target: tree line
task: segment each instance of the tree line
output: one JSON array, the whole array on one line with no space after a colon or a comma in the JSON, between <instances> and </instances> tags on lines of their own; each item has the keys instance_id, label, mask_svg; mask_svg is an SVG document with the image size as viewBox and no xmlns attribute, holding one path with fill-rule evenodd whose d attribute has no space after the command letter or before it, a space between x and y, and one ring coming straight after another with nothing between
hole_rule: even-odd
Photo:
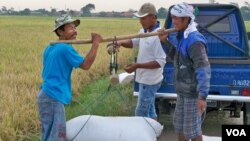
<instances>
[{"instance_id":1,"label":"tree line","mask_svg":"<svg viewBox=\"0 0 250 141\"><path fill-rule=\"evenodd\" d=\"M17 11L13 8L9 8L9 10L6 6L2 6L2 8L0 8L0 15L23 15L27 16L31 15L44 16L57 16L59 15L68 13L69 14L72 16L93 17L125 17L129 18L133 17L133 13L137 12L136 11L132 9L127 10L129 11L118 12L114 11L108 12L103 11L96 13L91 12L94 10L95 10L95 5L90 3L82 7L79 11L75 10L65 9L67 10L57 10L56 8L52 8L49 10L44 9L30 10L29 8L25 8L24 10ZM158 17L160 18L164 18L166 17L167 9L166 9L162 7L158 10Z\"/></svg>"},{"instance_id":2,"label":"tree line","mask_svg":"<svg viewBox=\"0 0 250 141\"><path fill-rule=\"evenodd\" d=\"M24 15L29 16L27 15L46 16L59 16L59 15L68 13L69 14L72 16L93 17L124 17L131 18L133 17L133 13L137 12L136 11L132 9L130 9L127 11L122 12L118 12L114 11L110 12L101 11L101 12L94 13L91 11L95 10L95 5L90 3L81 8L79 11L75 10L65 9L67 10L57 10L56 8L52 8L52 6L50 10L43 9L31 10L29 8L25 8L24 10L17 11L13 8L7 8L6 6L2 6L2 8L0 8L0 15ZM240 10L244 19L244 20L249 21L250 19L250 3L246 2L245 1L244 6L240 7ZM162 7L157 10L158 13L157 14L158 18L166 18L166 17L168 10L168 9ZM236 5L238 6L238 4L236 3L230 3Z\"/></svg>"}]
</instances>

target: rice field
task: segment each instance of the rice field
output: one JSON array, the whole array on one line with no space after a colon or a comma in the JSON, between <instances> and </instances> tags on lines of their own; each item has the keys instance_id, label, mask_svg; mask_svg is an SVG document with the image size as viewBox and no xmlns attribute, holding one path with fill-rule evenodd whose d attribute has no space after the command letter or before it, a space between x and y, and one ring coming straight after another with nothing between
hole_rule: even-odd
<instances>
[{"instance_id":1,"label":"rice field","mask_svg":"<svg viewBox=\"0 0 250 141\"><path fill-rule=\"evenodd\" d=\"M247 32L250 32L250 21L246 21L245 24Z\"/></svg>"},{"instance_id":2,"label":"rice field","mask_svg":"<svg viewBox=\"0 0 250 141\"><path fill-rule=\"evenodd\" d=\"M37 109L36 100L37 93L41 84L42 58L43 51L50 41L57 40L57 36L51 32L54 26L54 17L41 17L1 16L0 19L0 88L0 141L8 141L29 140L30 136L39 133L40 128ZM97 18L81 18L81 23L78 29L78 39L90 39L91 32L95 32L99 33L104 37L111 37L117 35L127 35L136 33L140 27L140 25L137 19L127 19ZM101 77L109 76L109 65L110 57L106 51L106 43L101 43L96 60L92 67L89 71L75 70L72 74L72 86L75 99L84 85L87 86L93 80L95 80ZM133 60L134 53L125 49L120 51L118 61L121 69L129 62ZM86 55L91 46L89 43L84 45L74 45L77 51L83 55Z\"/></svg>"}]
</instances>

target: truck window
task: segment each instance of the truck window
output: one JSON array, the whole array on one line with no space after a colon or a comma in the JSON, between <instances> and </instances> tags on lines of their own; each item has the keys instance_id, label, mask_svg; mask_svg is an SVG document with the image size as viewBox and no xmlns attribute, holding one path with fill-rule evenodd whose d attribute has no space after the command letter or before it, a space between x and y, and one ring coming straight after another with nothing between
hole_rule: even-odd
<instances>
[{"instance_id":1,"label":"truck window","mask_svg":"<svg viewBox=\"0 0 250 141\"><path fill-rule=\"evenodd\" d=\"M227 17L214 24L209 27L208 28L209 31L214 32L230 32L231 27L230 29L229 18ZM199 25L203 27L207 25L206 24L210 23L218 18L220 16L212 15L197 15L196 17L196 21Z\"/></svg>"}]
</instances>

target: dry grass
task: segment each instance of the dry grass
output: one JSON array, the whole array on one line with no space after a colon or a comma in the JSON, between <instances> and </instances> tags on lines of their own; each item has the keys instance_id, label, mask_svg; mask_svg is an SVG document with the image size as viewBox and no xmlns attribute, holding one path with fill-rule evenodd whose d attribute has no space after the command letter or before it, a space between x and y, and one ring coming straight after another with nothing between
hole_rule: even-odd
<instances>
[{"instance_id":1,"label":"dry grass","mask_svg":"<svg viewBox=\"0 0 250 141\"><path fill-rule=\"evenodd\" d=\"M42 55L44 49L50 40L57 40L57 37L51 32L54 22L54 18L50 17L0 17L0 31L1 35L0 42L0 95L0 141L3 140L9 141L10 140L28 140L32 134L39 132L39 125L36 101L36 97L41 83ZM78 29L78 39L90 39L90 32L96 32L102 34L103 37L108 37L116 35L125 35L137 32L140 26L138 20L134 19L99 19L90 18L86 19L81 19L81 24ZM110 57L106 52L106 43L102 43L100 47L95 63L89 71L85 71L79 70L73 71L72 82L73 91L75 97L77 96L81 87L102 76L109 76L109 69L108 71ZM119 54L120 69L129 62L133 60L133 52L123 49ZM91 45L78 45L74 47L82 54L86 55Z\"/></svg>"}]
</instances>

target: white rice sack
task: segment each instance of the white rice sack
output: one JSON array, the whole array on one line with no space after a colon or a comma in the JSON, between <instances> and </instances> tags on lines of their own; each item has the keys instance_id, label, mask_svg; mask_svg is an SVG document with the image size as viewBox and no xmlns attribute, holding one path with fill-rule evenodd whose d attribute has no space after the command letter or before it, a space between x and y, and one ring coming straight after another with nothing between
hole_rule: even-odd
<instances>
[{"instance_id":1,"label":"white rice sack","mask_svg":"<svg viewBox=\"0 0 250 141\"><path fill-rule=\"evenodd\" d=\"M118 117L120 116L114 117L109 117L90 115L84 115L72 119L66 122L66 140L69 141L157 141L157 137L159 137L162 132L163 128L163 126L158 122L153 119L149 118L141 117Z\"/></svg>"}]
</instances>

